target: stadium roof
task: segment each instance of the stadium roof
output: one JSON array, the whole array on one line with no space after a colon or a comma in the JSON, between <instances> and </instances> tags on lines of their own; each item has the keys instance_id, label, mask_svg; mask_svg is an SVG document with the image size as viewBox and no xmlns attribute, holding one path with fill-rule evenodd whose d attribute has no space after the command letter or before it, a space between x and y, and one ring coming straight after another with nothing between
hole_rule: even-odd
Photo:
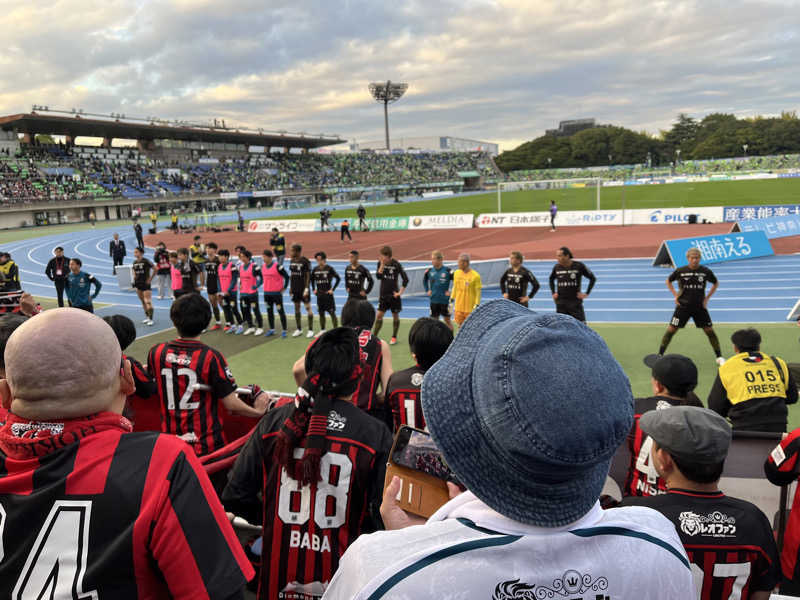
<instances>
[{"instance_id":1,"label":"stadium roof","mask_svg":"<svg viewBox=\"0 0 800 600\"><path fill-rule=\"evenodd\" d=\"M214 143L242 144L252 146L303 148L307 149L343 143L346 141L337 136L315 135L299 133L255 131L181 123L172 125L167 121L155 120L150 121L108 117L104 118L100 115L77 114L65 116L32 112L28 114L19 114L0 117L0 129L29 135L42 134L71 136L73 138L80 136L127 139L149 141L160 139Z\"/></svg>"}]
</instances>

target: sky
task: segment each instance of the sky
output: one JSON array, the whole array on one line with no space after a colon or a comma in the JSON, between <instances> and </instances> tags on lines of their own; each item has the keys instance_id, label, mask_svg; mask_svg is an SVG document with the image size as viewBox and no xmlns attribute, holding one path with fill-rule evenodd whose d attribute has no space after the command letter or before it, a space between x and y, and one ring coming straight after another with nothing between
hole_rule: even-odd
<instances>
[{"instance_id":1,"label":"sky","mask_svg":"<svg viewBox=\"0 0 800 600\"><path fill-rule=\"evenodd\" d=\"M351 141L377 140L383 137L383 110L369 95L368 82L389 80L409 83L407 94L389 109L391 137L450 135L499 143L502 151L539 136L563 119L586 118L654 133L669 127L679 112L699 117L715 111L747 116L800 109L800 1L780 0L753 2L726 1L572 0L365 0L129 0L0 0L4 22L0 66L0 116L30 111L32 103L68 109L205 122L220 117L229 126L334 134Z\"/></svg>"}]
</instances>

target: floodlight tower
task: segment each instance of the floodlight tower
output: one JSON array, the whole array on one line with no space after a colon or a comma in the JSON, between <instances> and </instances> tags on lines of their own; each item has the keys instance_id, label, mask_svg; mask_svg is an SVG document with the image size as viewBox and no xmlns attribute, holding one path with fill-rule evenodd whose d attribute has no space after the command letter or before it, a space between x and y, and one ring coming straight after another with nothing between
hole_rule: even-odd
<instances>
[{"instance_id":1,"label":"floodlight tower","mask_svg":"<svg viewBox=\"0 0 800 600\"><path fill-rule=\"evenodd\" d=\"M370 92L375 100L384 104L386 147L388 152L390 149L389 131L388 120L388 104L393 103L400 99L406 91L408 87L408 83L394 83L387 80L386 83L370 83L369 88Z\"/></svg>"}]
</instances>

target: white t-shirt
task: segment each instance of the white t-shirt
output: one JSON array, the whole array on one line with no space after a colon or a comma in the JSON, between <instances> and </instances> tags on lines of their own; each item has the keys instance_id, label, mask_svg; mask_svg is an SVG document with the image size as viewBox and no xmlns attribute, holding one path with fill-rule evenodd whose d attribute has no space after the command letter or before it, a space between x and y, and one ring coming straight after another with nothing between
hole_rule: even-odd
<instances>
[{"instance_id":1,"label":"white t-shirt","mask_svg":"<svg viewBox=\"0 0 800 600\"><path fill-rule=\"evenodd\" d=\"M672 523L655 510L639 507L602 510L598 503L578 521L560 528L544 528L526 525L504 517L481 502L469 491L447 503L423 525L361 536L346 552L324 596L325 600L375 600L382 598L397 600L441 599L476 600L502 600L540 598L559 600L673 600L695 598L696 593L687 557Z\"/></svg>"}]
</instances>

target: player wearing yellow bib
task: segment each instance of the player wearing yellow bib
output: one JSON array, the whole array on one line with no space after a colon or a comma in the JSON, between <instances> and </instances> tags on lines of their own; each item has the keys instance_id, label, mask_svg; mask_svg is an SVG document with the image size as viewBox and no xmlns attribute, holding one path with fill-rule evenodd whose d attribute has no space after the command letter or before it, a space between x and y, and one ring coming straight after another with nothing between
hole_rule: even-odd
<instances>
[{"instance_id":1,"label":"player wearing yellow bib","mask_svg":"<svg viewBox=\"0 0 800 600\"><path fill-rule=\"evenodd\" d=\"M760 352L761 336L757 330L750 328L734 332L731 339L736 354L721 366L708 398L708 407L724 417L728 417L734 430L752 431L785 432L787 427L788 404L797 403L798 391L794 380L783 359Z\"/></svg>"},{"instance_id":2,"label":"player wearing yellow bib","mask_svg":"<svg viewBox=\"0 0 800 600\"><path fill-rule=\"evenodd\" d=\"M453 288L451 294L451 299L454 303L454 321L460 326L478 305L481 299L481 290L482 284L480 274L470 267L470 256L467 254L460 254L458 261L459 268L453 273Z\"/></svg>"}]
</instances>

